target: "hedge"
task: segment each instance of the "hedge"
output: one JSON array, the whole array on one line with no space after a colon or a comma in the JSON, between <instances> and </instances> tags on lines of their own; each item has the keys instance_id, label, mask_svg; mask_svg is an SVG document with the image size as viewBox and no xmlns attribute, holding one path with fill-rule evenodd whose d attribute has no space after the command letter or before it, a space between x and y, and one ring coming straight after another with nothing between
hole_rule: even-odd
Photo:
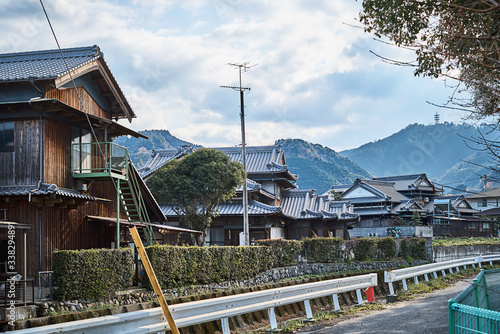
<instances>
[{"instance_id":1,"label":"hedge","mask_svg":"<svg viewBox=\"0 0 500 334\"><path fill-rule=\"evenodd\" d=\"M345 241L347 253L352 253L355 261L366 261L370 259L387 260L392 259L396 257L418 259L427 259L426 239L422 238L412 238L408 239L404 238L400 239L388 237L381 238L366 237L362 238ZM399 250L398 247L398 240L399 242Z\"/></svg>"},{"instance_id":2,"label":"hedge","mask_svg":"<svg viewBox=\"0 0 500 334\"><path fill-rule=\"evenodd\" d=\"M185 247L162 245L146 247L146 251L153 267L160 285L165 288L171 288L190 285L205 284L230 280L240 280L249 279L271 268L274 261L270 248L262 246L241 247L227 246L221 247L217 246L205 247ZM145 284L149 287L149 282L146 280Z\"/></svg>"},{"instance_id":3,"label":"hedge","mask_svg":"<svg viewBox=\"0 0 500 334\"><path fill-rule=\"evenodd\" d=\"M301 254L303 246L301 241L295 240L273 239L266 239L262 240L257 240L254 244L261 246L267 246L271 253L271 257L273 260L272 266L273 268L289 266L296 264L298 256Z\"/></svg>"},{"instance_id":4,"label":"hedge","mask_svg":"<svg viewBox=\"0 0 500 334\"><path fill-rule=\"evenodd\" d=\"M344 260L346 256L344 249L344 239L337 237L330 237L328 238L306 238L302 239L304 251L308 262L326 263L330 263L339 262Z\"/></svg>"},{"instance_id":5,"label":"hedge","mask_svg":"<svg viewBox=\"0 0 500 334\"><path fill-rule=\"evenodd\" d=\"M133 282L133 253L130 248L118 249L111 249L65 250L52 252L52 258L54 295L57 300L68 300L75 299L96 300L107 299L113 297L115 292L131 286Z\"/></svg>"}]
</instances>

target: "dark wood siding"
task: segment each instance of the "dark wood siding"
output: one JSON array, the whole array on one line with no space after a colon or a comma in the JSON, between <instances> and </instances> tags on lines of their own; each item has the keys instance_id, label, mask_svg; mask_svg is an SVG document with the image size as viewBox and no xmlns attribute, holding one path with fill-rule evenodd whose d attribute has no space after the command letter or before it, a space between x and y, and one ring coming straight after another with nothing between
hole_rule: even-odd
<instances>
[{"instance_id":1,"label":"dark wood siding","mask_svg":"<svg viewBox=\"0 0 500 334\"><path fill-rule=\"evenodd\" d=\"M20 120L15 122L14 152L0 152L0 185L35 185L40 179L40 131L39 120Z\"/></svg>"},{"instance_id":2,"label":"dark wood siding","mask_svg":"<svg viewBox=\"0 0 500 334\"><path fill-rule=\"evenodd\" d=\"M45 151L44 154L44 182L56 184L58 187L72 188L73 182L71 175L71 127L51 120L46 119L44 125L45 129L44 140Z\"/></svg>"},{"instance_id":3,"label":"dark wood siding","mask_svg":"<svg viewBox=\"0 0 500 334\"><path fill-rule=\"evenodd\" d=\"M46 98L57 99L64 103L69 105L77 109L93 115L108 119L111 119L111 115L100 107L88 92L81 86L77 88L79 94L77 94L74 88L70 88L58 89L50 85L46 85L46 91L45 96ZM83 108L81 105L78 95L79 95L83 104Z\"/></svg>"}]
</instances>

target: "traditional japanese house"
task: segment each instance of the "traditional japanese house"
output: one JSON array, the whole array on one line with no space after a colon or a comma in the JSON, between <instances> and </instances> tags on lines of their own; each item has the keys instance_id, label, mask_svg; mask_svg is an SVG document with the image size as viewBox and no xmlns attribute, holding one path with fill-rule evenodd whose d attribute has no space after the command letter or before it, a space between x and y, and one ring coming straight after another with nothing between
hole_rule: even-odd
<instances>
[{"instance_id":1,"label":"traditional japanese house","mask_svg":"<svg viewBox=\"0 0 500 334\"><path fill-rule=\"evenodd\" d=\"M349 201L334 201L332 197L328 195L318 195L315 190L297 190L287 190L283 192L281 204L285 218L287 230L287 234L290 239L295 239L299 240L304 237L340 237L344 239L349 239L347 231L354 224L358 222L359 216L353 213L353 207Z\"/></svg>"},{"instance_id":2,"label":"traditional japanese house","mask_svg":"<svg viewBox=\"0 0 500 334\"><path fill-rule=\"evenodd\" d=\"M143 135L117 123L118 119L132 120L135 115L107 65L98 46L67 49L57 50L0 54L0 227L0 264L5 264L8 239L8 226L15 227L16 243L16 270L24 277L38 278L38 272L51 270L51 255L53 250L120 247L128 244L127 230L119 226L132 223L145 228L144 236L150 241L165 238L159 232L176 235L182 231L165 225L165 217L129 159L127 150L110 142L115 137L125 135L139 137Z\"/></svg>"},{"instance_id":3,"label":"traditional japanese house","mask_svg":"<svg viewBox=\"0 0 500 334\"><path fill-rule=\"evenodd\" d=\"M285 160L285 152L279 144L271 146L251 146L246 148L247 160L247 184L249 203L249 224L250 240L281 238L290 238L299 239L306 236L336 235L348 238L347 227L348 223L357 220L357 215L352 214L348 205L332 204L328 196L318 197L314 191L297 191L295 184L298 176L290 173ZM219 206L219 216L214 221L209 229L206 241L208 245L240 245L239 235L243 230L243 213L242 188L240 186L234 199ZM185 147L178 150L154 150L151 159L138 171L146 178L168 161L179 158L190 152ZM234 161L242 162L242 150L238 147L221 147L216 149L225 153ZM167 203L162 203L161 208L169 221L175 221L179 219L178 213ZM312 201L306 199L309 193L314 193ZM301 211L309 213L302 216Z\"/></svg>"},{"instance_id":4,"label":"traditional japanese house","mask_svg":"<svg viewBox=\"0 0 500 334\"><path fill-rule=\"evenodd\" d=\"M434 234L437 237L444 236L463 237L461 236L476 237L489 237L496 233L493 222L478 215L479 211L473 208L464 195L457 195L455 196L446 196L434 198L433 203L429 203L425 208L429 211L427 215L430 222L433 226Z\"/></svg>"},{"instance_id":5,"label":"traditional japanese house","mask_svg":"<svg viewBox=\"0 0 500 334\"><path fill-rule=\"evenodd\" d=\"M423 205L432 201L433 198L441 196L443 193L443 188L437 185L430 180L424 172L420 174L404 175L384 177L374 177L373 180L394 182L394 189L401 194L409 198L419 201Z\"/></svg>"},{"instance_id":6,"label":"traditional japanese house","mask_svg":"<svg viewBox=\"0 0 500 334\"><path fill-rule=\"evenodd\" d=\"M398 225L406 225L407 221L412 217L413 211L425 212L419 202L402 194L395 189L395 182L375 180L365 180L357 179L351 187L344 191L341 195L342 200L347 200L351 202L354 207L354 212L360 216L360 222L355 226L361 228L382 227L386 227Z\"/></svg>"}]
</instances>

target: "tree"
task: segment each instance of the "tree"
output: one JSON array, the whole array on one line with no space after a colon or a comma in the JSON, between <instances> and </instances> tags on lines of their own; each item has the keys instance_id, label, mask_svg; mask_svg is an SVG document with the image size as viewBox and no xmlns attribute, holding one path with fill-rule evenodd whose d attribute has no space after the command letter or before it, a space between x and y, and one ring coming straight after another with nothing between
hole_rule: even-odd
<instances>
[{"instance_id":1,"label":"tree","mask_svg":"<svg viewBox=\"0 0 500 334\"><path fill-rule=\"evenodd\" d=\"M410 225L415 226L422 226L423 224L421 217L418 211L414 210L412 216L410 223Z\"/></svg>"},{"instance_id":2,"label":"tree","mask_svg":"<svg viewBox=\"0 0 500 334\"><path fill-rule=\"evenodd\" d=\"M204 244L207 231L212 221L217 215L217 207L222 202L230 199L236 194L236 187L246 182L246 174L241 163L232 161L225 153L212 149L201 148L179 160L172 160L154 173L147 181L149 187L152 193L159 202L170 204L180 217L181 222L190 228L203 233L195 238L195 242L200 246Z\"/></svg>"},{"instance_id":3,"label":"tree","mask_svg":"<svg viewBox=\"0 0 500 334\"><path fill-rule=\"evenodd\" d=\"M363 0L359 19L365 26L365 31L373 33L378 37L386 37L397 46L416 51L416 62L404 62L386 59L391 63L416 67L414 74L433 77L443 76L456 79L463 84L463 88L471 93L471 100L460 100L451 95L451 100L461 108L465 108L479 118L493 115L500 120L500 3L496 0L450 0L446 1L428 0Z\"/></svg>"}]
</instances>

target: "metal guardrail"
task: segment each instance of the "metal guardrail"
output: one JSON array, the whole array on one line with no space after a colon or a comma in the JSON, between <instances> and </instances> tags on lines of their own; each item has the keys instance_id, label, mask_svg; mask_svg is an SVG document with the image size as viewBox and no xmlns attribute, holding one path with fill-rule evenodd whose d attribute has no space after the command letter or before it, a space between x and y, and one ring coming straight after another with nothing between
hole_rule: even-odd
<instances>
[{"instance_id":1,"label":"metal guardrail","mask_svg":"<svg viewBox=\"0 0 500 334\"><path fill-rule=\"evenodd\" d=\"M176 323L179 328L220 320L223 334L229 334L229 317L235 316L267 309L272 330L277 329L277 323L274 308L304 301L307 319L313 318L309 300L331 295L334 302L335 310L339 309L337 294L352 291L356 291L359 305L363 303L361 290L377 285L377 274L371 274L363 275L271 289L241 294L172 305L169 308ZM92 334L105 333L109 334L120 333L140 333L145 334L161 332L169 329L162 312L161 308L157 308L101 317L52 325L12 332L44 334L55 333L68 333L75 334L79 333Z\"/></svg>"},{"instance_id":2,"label":"metal guardrail","mask_svg":"<svg viewBox=\"0 0 500 334\"><path fill-rule=\"evenodd\" d=\"M467 265L475 267L476 263L480 268L482 262L490 262L491 265L493 261L500 260L500 254L492 254L494 255L489 255L460 259L428 264L420 266L406 268L388 271L384 271L384 282L388 283L390 294L393 295L394 291L393 283L397 281L402 281L404 290L407 291L407 286L406 279L413 278L415 283L418 284L418 276L424 276L425 281L429 281L428 274L432 273L435 279L437 276L437 272L441 271L442 275L445 276L447 270L451 275L454 267L457 273L461 268L466 269Z\"/></svg>"}]
</instances>

